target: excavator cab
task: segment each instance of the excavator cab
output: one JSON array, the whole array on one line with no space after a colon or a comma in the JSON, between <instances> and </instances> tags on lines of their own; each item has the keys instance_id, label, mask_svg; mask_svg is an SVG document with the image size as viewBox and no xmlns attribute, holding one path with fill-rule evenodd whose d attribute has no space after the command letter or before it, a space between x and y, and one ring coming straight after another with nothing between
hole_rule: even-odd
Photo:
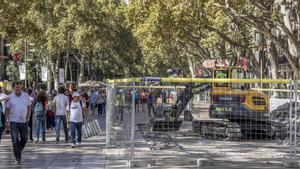
<instances>
[{"instance_id":1,"label":"excavator cab","mask_svg":"<svg viewBox=\"0 0 300 169\"><path fill-rule=\"evenodd\" d=\"M249 84L239 83L231 83L225 82L223 83L213 83L212 87L211 98L210 117L214 118L235 119L248 119L263 118L267 118L268 114L268 106L269 100L268 96L258 91L250 90ZM213 71L213 77L218 78L241 79L241 80L246 78L246 72L243 68L237 67L225 67L223 68L215 68Z\"/></svg>"},{"instance_id":2,"label":"excavator cab","mask_svg":"<svg viewBox=\"0 0 300 169\"><path fill-rule=\"evenodd\" d=\"M255 133L264 133L270 136L274 136L274 131L269 122L269 99L267 95L261 92L250 89L249 84L242 83L242 80L247 78L246 76L246 72L243 68L235 67L227 67L223 68L215 68L213 71L213 77L218 78L241 79L241 83L230 83L226 82L222 83L212 83L211 100L211 104L209 110L209 117L212 118L223 119L233 124L237 124L234 126L239 126L240 130L235 130L242 132L244 136Z\"/></svg>"},{"instance_id":3,"label":"excavator cab","mask_svg":"<svg viewBox=\"0 0 300 169\"><path fill-rule=\"evenodd\" d=\"M243 68L237 67L227 67L223 68L217 68L213 70L213 78L224 78L239 79L243 79L247 78L247 76L246 72ZM213 86L213 88L236 89L240 89L242 90L249 89L249 84L247 87L245 84L241 83L214 83Z\"/></svg>"}]
</instances>

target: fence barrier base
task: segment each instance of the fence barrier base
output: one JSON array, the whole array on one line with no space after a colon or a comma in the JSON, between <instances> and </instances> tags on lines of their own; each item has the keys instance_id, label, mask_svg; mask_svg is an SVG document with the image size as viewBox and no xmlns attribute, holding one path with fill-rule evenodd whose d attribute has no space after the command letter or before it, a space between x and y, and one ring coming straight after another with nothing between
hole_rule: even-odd
<instances>
[{"instance_id":1,"label":"fence barrier base","mask_svg":"<svg viewBox=\"0 0 300 169\"><path fill-rule=\"evenodd\" d=\"M126 165L126 166L130 168L139 167L143 167L154 166L155 164L155 160L150 160L144 159L146 160L127 160Z\"/></svg>"},{"instance_id":2,"label":"fence barrier base","mask_svg":"<svg viewBox=\"0 0 300 169\"><path fill-rule=\"evenodd\" d=\"M200 166L212 166L213 164L214 163L210 160L206 158L199 158L201 159L197 159L197 164L199 167L200 169Z\"/></svg>"},{"instance_id":3,"label":"fence barrier base","mask_svg":"<svg viewBox=\"0 0 300 169\"><path fill-rule=\"evenodd\" d=\"M126 149L103 149L103 153L106 155L125 155L126 153Z\"/></svg>"},{"instance_id":4,"label":"fence barrier base","mask_svg":"<svg viewBox=\"0 0 300 169\"><path fill-rule=\"evenodd\" d=\"M295 160L291 160L290 159L283 161L283 165L284 167L293 168L298 168L299 166L299 162Z\"/></svg>"}]
</instances>

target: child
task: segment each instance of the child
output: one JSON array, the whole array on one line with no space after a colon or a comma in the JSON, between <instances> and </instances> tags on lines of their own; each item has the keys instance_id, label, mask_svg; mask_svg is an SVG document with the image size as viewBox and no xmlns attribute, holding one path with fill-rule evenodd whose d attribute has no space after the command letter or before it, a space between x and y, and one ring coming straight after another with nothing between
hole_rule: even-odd
<instances>
[{"instance_id":1,"label":"child","mask_svg":"<svg viewBox=\"0 0 300 169\"><path fill-rule=\"evenodd\" d=\"M71 139L72 145L71 143L71 148L74 148L76 145L76 141L75 137L77 132L77 141L79 146L81 143L81 134L83 118L83 108L85 108L85 104L83 104L80 100L80 95L78 92L74 92L72 96L73 98L70 105L69 109L70 115L70 121L71 135Z\"/></svg>"}]
</instances>

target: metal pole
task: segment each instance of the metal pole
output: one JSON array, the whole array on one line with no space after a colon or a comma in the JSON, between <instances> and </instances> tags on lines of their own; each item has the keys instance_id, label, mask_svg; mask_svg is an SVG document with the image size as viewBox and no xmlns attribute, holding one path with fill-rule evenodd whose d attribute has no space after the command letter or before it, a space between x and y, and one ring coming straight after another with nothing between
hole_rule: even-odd
<instances>
[{"instance_id":1,"label":"metal pole","mask_svg":"<svg viewBox=\"0 0 300 169\"><path fill-rule=\"evenodd\" d=\"M112 101L111 98L111 94L112 90L111 89L111 85L107 85L106 91L107 95L106 100L106 147L107 149L110 143L110 133L109 126L111 122L110 122L111 106L112 103L110 102Z\"/></svg>"},{"instance_id":2,"label":"metal pole","mask_svg":"<svg viewBox=\"0 0 300 169\"><path fill-rule=\"evenodd\" d=\"M263 63L261 62L263 62L261 58L260 63L261 61L260 66L260 79L263 79ZM263 88L262 82L260 85L261 88Z\"/></svg>"},{"instance_id":3,"label":"metal pole","mask_svg":"<svg viewBox=\"0 0 300 169\"><path fill-rule=\"evenodd\" d=\"M134 134L135 128L135 82L133 82L132 91L132 109L131 124L131 137L130 142L131 140L131 160L135 159L134 158L134 136L135 132Z\"/></svg>"},{"instance_id":4,"label":"metal pole","mask_svg":"<svg viewBox=\"0 0 300 169\"><path fill-rule=\"evenodd\" d=\"M295 110L294 108L295 113L294 118L295 118L294 123L294 148L293 146L294 152L294 158L296 158L297 148L297 107L298 109L297 104L297 91L298 85L296 79L294 82L295 87L294 89L294 93L295 99L294 97L295 101Z\"/></svg>"},{"instance_id":5,"label":"metal pole","mask_svg":"<svg viewBox=\"0 0 300 169\"><path fill-rule=\"evenodd\" d=\"M26 77L27 71L27 42L25 39L25 59L24 57L25 65L25 87L27 90L27 75Z\"/></svg>"},{"instance_id":6,"label":"metal pole","mask_svg":"<svg viewBox=\"0 0 300 169\"><path fill-rule=\"evenodd\" d=\"M0 58L1 56L0 61L0 72L1 70L0 75L0 80L4 80L4 54L5 56L4 51L5 46L4 39L2 38L0 38L1 40L1 47L0 45L1 49L0 53L1 52Z\"/></svg>"},{"instance_id":7,"label":"metal pole","mask_svg":"<svg viewBox=\"0 0 300 169\"><path fill-rule=\"evenodd\" d=\"M289 135L289 157L291 160L292 156L292 135L293 137L292 132L292 107L293 103L292 105L293 99L293 82L291 79L290 84L290 103L289 118L289 122L290 126L289 133L290 137Z\"/></svg>"}]
</instances>

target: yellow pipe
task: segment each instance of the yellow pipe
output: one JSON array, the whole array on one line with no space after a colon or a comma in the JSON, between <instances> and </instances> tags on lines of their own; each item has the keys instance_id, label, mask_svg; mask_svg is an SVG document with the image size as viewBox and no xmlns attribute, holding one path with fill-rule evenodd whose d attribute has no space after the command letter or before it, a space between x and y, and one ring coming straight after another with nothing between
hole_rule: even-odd
<instances>
[{"instance_id":1,"label":"yellow pipe","mask_svg":"<svg viewBox=\"0 0 300 169\"><path fill-rule=\"evenodd\" d=\"M152 89L150 88L155 89L176 89L176 88L180 89L184 89L187 87L183 86L135 86L135 88L141 88ZM134 86L113 86L116 88L131 88Z\"/></svg>"},{"instance_id":2,"label":"yellow pipe","mask_svg":"<svg viewBox=\"0 0 300 169\"><path fill-rule=\"evenodd\" d=\"M225 78L227 79L215 78L161 78L161 82L186 83L266 83L285 84L289 84L290 82L290 80L286 79L231 79ZM298 83L300 82L299 80Z\"/></svg>"},{"instance_id":3,"label":"yellow pipe","mask_svg":"<svg viewBox=\"0 0 300 169\"><path fill-rule=\"evenodd\" d=\"M139 78L126 78L124 79L117 79L107 80L107 83L111 84L114 83L126 83L135 82L139 82L142 80Z\"/></svg>"},{"instance_id":4,"label":"yellow pipe","mask_svg":"<svg viewBox=\"0 0 300 169\"><path fill-rule=\"evenodd\" d=\"M225 79L219 78L161 78L160 80L161 82L178 83L250 83L248 84L254 83L275 84L289 84L291 80L287 79L235 79L223 78ZM140 78L126 78L124 79L119 79L107 80L107 83L111 84L114 83L125 83L136 82L140 82L143 80ZM300 83L300 79L296 82L299 84Z\"/></svg>"},{"instance_id":5,"label":"yellow pipe","mask_svg":"<svg viewBox=\"0 0 300 169\"><path fill-rule=\"evenodd\" d=\"M264 91L269 91L273 92L271 91L276 92L290 92L290 90L288 89L269 89L255 88L251 88L251 90ZM300 93L300 90L297 90L298 93ZM293 92L295 91L293 90L292 90Z\"/></svg>"}]
</instances>

